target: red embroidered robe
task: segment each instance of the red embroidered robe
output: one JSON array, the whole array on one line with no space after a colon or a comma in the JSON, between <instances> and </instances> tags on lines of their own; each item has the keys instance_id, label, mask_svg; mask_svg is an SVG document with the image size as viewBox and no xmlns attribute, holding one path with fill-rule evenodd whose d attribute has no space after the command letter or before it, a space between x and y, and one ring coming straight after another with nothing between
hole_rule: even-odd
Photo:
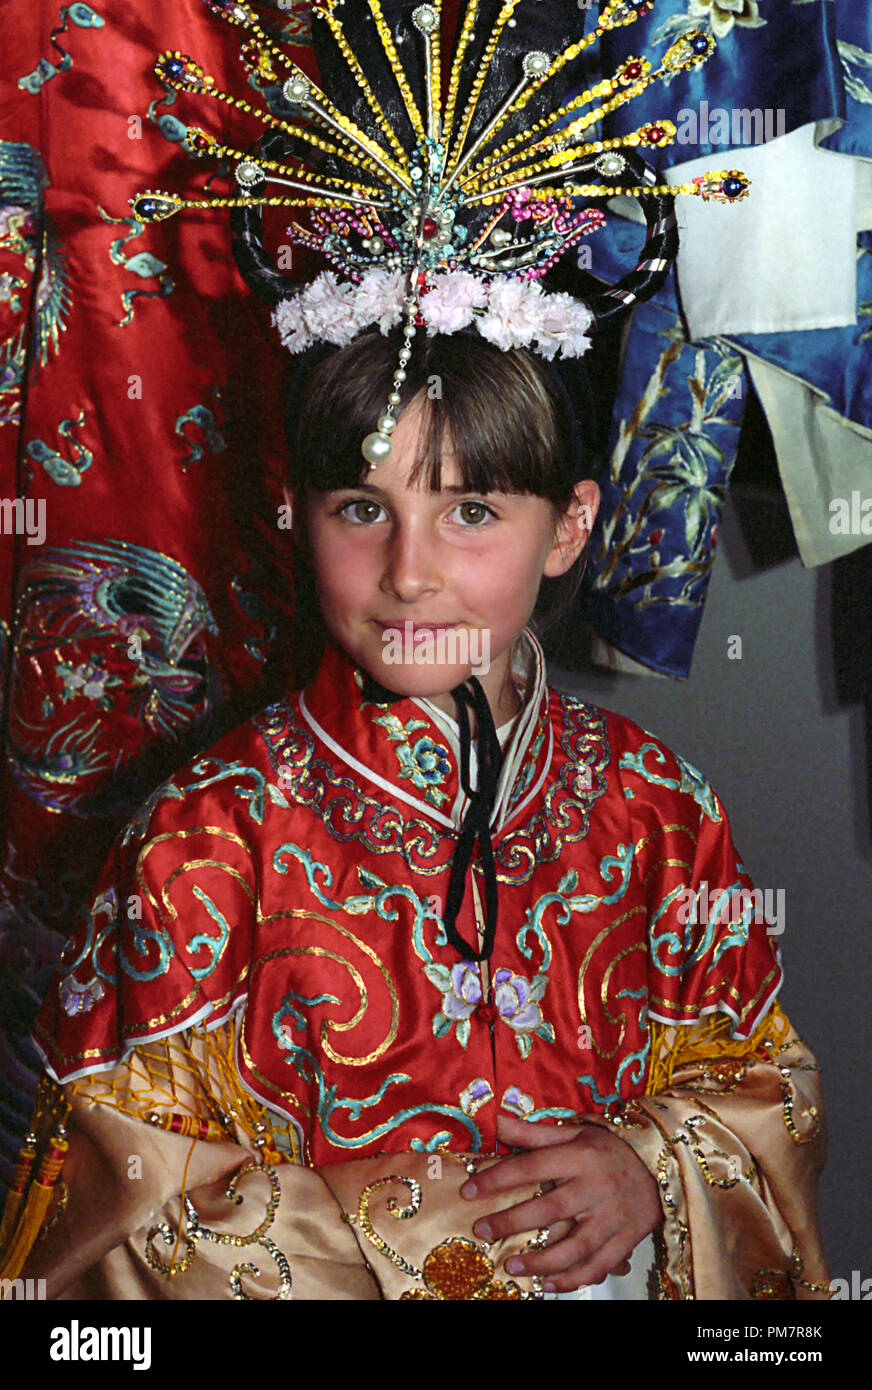
<instances>
[{"instance_id":1,"label":"red embroidered robe","mask_svg":"<svg viewBox=\"0 0 872 1390\"><path fill-rule=\"evenodd\" d=\"M650 1020L687 1025L718 1009L734 1019L734 1036L747 1039L772 1002L781 980L774 939L747 890L720 801L698 772L630 721L547 688L539 646L532 642L532 691L508 743L491 829L499 883L499 918L486 1001L478 964L462 961L446 940L440 919L464 796L447 719L432 704L403 698L389 707L364 702L358 673L339 651L330 649L314 685L238 728L158 790L118 845L64 955L65 972L48 997L36 1034L50 1074L61 1081L112 1067L130 1048L196 1026L216 1027L242 1004L235 1062L247 1090L290 1120L303 1162L319 1166L389 1151L495 1152L498 1111L546 1121L607 1114L647 1089ZM457 925L465 940L476 940L476 895L468 886Z\"/></svg>"}]
</instances>

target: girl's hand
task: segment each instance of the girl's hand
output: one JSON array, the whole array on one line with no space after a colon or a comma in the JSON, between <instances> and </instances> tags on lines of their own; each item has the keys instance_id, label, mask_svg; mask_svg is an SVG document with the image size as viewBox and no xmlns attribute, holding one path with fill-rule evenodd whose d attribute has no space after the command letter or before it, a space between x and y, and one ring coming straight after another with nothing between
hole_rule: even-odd
<instances>
[{"instance_id":1,"label":"girl's hand","mask_svg":"<svg viewBox=\"0 0 872 1390\"><path fill-rule=\"evenodd\" d=\"M462 1186L461 1196L495 1197L522 1184L536 1183L546 1188L544 1194L480 1219L473 1228L478 1239L495 1240L516 1233L550 1228L549 1242L543 1249L510 1259L505 1266L508 1273L544 1276L546 1289L564 1292L603 1281L609 1273L627 1273L631 1250L663 1220L658 1185L626 1141L597 1124L575 1128L529 1123L500 1115L497 1135L504 1144L528 1150L523 1154L506 1157Z\"/></svg>"}]
</instances>

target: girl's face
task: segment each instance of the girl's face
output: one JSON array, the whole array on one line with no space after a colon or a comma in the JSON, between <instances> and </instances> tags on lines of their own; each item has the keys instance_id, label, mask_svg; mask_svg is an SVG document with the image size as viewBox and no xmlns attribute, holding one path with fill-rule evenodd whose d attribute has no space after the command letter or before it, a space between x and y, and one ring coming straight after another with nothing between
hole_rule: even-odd
<instances>
[{"instance_id":1,"label":"girl's face","mask_svg":"<svg viewBox=\"0 0 872 1390\"><path fill-rule=\"evenodd\" d=\"M532 616L543 574L552 577L565 573L584 548L598 503L598 490L594 482L578 483L570 509L556 525L550 501L527 494L465 492L452 453L443 455L440 492L428 491L422 480L409 481L416 461L422 404L418 399L406 407L394 433L392 457L370 474L368 481L347 489L309 495L306 518L310 555L323 620L332 638L359 667L396 694L431 698L453 715L451 689L475 673L481 681L498 724L519 708L508 674L512 644Z\"/></svg>"}]
</instances>

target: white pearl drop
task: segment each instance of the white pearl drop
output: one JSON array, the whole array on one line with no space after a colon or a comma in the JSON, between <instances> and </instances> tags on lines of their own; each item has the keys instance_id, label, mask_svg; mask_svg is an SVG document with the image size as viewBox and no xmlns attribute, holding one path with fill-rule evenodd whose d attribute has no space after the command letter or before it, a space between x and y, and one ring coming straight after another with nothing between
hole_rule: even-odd
<instances>
[{"instance_id":1,"label":"white pearl drop","mask_svg":"<svg viewBox=\"0 0 872 1390\"><path fill-rule=\"evenodd\" d=\"M392 450L391 440L384 434L380 432L374 432L365 437L362 446L362 454L366 461L373 467L389 458Z\"/></svg>"}]
</instances>

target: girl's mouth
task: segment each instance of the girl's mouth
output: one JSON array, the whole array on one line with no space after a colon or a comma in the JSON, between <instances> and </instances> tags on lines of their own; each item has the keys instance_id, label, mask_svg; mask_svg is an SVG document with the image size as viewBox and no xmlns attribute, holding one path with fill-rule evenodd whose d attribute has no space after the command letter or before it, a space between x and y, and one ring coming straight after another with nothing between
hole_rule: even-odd
<instances>
[{"instance_id":1,"label":"girl's mouth","mask_svg":"<svg viewBox=\"0 0 872 1390\"><path fill-rule=\"evenodd\" d=\"M414 622L408 619L404 619L396 622L387 622L379 620L374 620L377 626L384 631L396 631L401 633L408 632L412 635L422 632L436 634L443 631L450 631L456 629L458 625L456 622Z\"/></svg>"}]
</instances>

